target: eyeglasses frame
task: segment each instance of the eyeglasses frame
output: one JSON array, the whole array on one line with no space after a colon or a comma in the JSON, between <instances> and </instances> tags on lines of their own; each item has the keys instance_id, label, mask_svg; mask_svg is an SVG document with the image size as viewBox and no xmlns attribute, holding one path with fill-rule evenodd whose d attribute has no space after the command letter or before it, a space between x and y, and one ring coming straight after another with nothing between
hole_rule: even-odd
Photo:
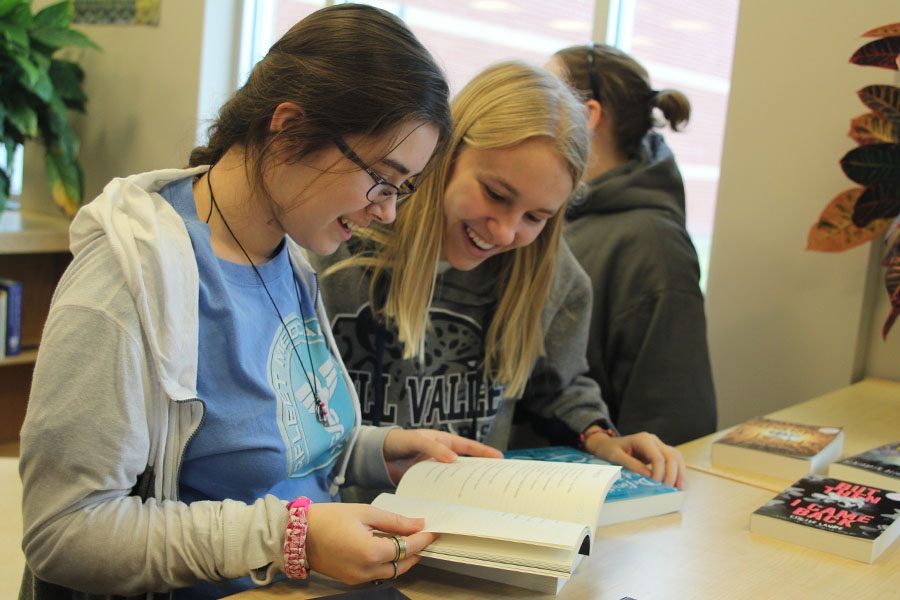
<instances>
[{"instance_id":1,"label":"eyeglasses frame","mask_svg":"<svg viewBox=\"0 0 900 600\"><path fill-rule=\"evenodd\" d=\"M403 182L399 187L395 185L378 174L354 151L349 146L341 137L335 137L333 141L337 148L341 151L344 156L359 167L368 174L375 183L366 193L366 200L373 204L378 204L387 200L387 198L375 200L372 200L369 195L376 188L380 186L385 185L395 190L396 201L398 204L413 194L416 190L415 185L408 181Z\"/></svg>"}]
</instances>

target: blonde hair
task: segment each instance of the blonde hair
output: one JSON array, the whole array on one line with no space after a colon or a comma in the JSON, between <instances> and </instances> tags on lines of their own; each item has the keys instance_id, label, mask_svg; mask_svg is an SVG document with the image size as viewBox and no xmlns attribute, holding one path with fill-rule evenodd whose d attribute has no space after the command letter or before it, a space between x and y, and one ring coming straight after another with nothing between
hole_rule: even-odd
<instances>
[{"instance_id":1,"label":"blonde hair","mask_svg":"<svg viewBox=\"0 0 900 600\"><path fill-rule=\"evenodd\" d=\"M418 190L400 209L394 226L368 230L364 235L375 242L373 251L337 264L336 269L352 265L371 268L370 300L372 311L396 326L406 359L423 357L436 278L436 267L442 255L445 224L444 193L455 157L462 146L480 149L507 148L534 138L550 139L566 165L574 185L581 180L589 150L589 138L583 106L567 86L545 70L515 60L496 64L479 73L456 97L451 107L454 128L447 151L418 180ZM565 211L563 206L547 223L534 242L488 260L502 261L498 286L500 297L486 336L484 374L504 386L506 397L521 396L536 359L544 353L541 317L554 277ZM386 276L390 281L383 305L379 306L379 281Z\"/></svg>"}]
</instances>

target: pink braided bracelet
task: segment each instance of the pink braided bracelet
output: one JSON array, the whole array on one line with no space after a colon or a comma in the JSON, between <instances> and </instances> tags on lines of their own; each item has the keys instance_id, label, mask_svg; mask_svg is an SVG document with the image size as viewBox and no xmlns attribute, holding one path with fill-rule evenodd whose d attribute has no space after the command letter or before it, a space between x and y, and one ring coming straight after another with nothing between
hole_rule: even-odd
<instances>
[{"instance_id":1,"label":"pink braided bracelet","mask_svg":"<svg viewBox=\"0 0 900 600\"><path fill-rule=\"evenodd\" d=\"M306 497L298 497L287 505L288 517L286 528L284 546L284 571L288 578L305 579L309 574L309 565L306 555L307 511L312 501Z\"/></svg>"}]
</instances>

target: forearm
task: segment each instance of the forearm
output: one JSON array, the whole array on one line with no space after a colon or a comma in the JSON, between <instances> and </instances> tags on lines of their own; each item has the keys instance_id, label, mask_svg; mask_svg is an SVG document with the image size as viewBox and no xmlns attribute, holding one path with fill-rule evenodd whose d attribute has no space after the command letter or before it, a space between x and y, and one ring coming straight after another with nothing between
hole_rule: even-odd
<instances>
[{"instance_id":1,"label":"forearm","mask_svg":"<svg viewBox=\"0 0 900 600\"><path fill-rule=\"evenodd\" d=\"M200 581L221 581L253 574L258 569L268 567L269 575L281 566L286 513L284 502L271 495L249 506L238 501L184 503L151 499L142 503L138 497L123 497L102 501L63 515L40 527L27 529L23 544L28 563L34 574L43 580L90 593L130 596L152 591L161 592L194 584Z\"/></svg>"}]
</instances>

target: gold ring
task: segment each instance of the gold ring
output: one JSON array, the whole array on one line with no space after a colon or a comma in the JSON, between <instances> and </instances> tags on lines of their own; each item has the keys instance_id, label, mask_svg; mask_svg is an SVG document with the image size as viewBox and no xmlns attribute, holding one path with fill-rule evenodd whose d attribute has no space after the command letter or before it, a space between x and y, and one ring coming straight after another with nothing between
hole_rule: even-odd
<instances>
[{"instance_id":1,"label":"gold ring","mask_svg":"<svg viewBox=\"0 0 900 600\"><path fill-rule=\"evenodd\" d=\"M396 547L396 554L394 560L395 562L401 560L401 546L400 539L396 536L391 536L391 538L394 543ZM405 546L405 540L404 543Z\"/></svg>"},{"instance_id":2,"label":"gold ring","mask_svg":"<svg viewBox=\"0 0 900 600\"><path fill-rule=\"evenodd\" d=\"M407 541L405 537L394 538L398 541L398 559L401 560L405 559L408 555L408 548Z\"/></svg>"},{"instance_id":3,"label":"gold ring","mask_svg":"<svg viewBox=\"0 0 900 600\"><path fill-rule=\"evenodd\" d=\"M398 576L398 564L396 560L395 561L391 561L391 563L393 567L393 575L391 578L392 580L397 578Z\"/></svg>"}]
</instances>

